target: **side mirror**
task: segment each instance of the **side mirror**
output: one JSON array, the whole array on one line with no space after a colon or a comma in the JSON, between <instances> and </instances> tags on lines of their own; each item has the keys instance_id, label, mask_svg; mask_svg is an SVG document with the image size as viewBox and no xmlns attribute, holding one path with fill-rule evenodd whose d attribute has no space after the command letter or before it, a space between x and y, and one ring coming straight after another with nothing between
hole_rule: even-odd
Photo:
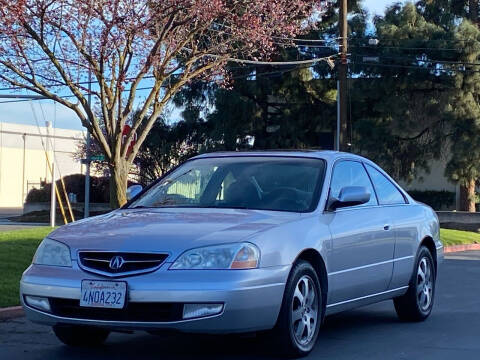
<instances>
[{"instance_id":1,"label":"side mirror","mask_svg":"<svg viewBox=\"0 0 480 360\"><path fill-rule=\"evenodd\" d=\"M369 202L371 195L369 191L366 187L358 186L349 186L341 189L339 194L338 199L332 198L330 199L328 209L333 211L340 208L359 205L364 204Z\"/></svg>"},{"instance_id":2,"label":"side mirror","mask_svg":"<svg viewBox=\"0 0 480 360\"><path fill-rule=\"evenodd\" d=\"M143 189L143 187L142 186L137 184L138 185L133 185L129 187L128 187L126 195L127 195L127 199L128 201L130 200L140 193Z\"/></svg>"}]
</instances>

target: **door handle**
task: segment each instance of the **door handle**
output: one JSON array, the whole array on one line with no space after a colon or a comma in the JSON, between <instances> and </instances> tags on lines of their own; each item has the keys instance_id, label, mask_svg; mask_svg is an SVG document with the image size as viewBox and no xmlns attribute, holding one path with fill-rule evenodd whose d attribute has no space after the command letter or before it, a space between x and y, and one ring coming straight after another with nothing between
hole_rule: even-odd
<instances>
[{"instance_id":1,"label":"door handle","mask_svg":"<svg viewBox=\"0 0 480 360\"><path fill-rule=\"evenodd\" d=\"M390 230L390 226L391 225L387 224L385 225L384 225L383 229L386 231Z\"/></svg>"}]
</instances>

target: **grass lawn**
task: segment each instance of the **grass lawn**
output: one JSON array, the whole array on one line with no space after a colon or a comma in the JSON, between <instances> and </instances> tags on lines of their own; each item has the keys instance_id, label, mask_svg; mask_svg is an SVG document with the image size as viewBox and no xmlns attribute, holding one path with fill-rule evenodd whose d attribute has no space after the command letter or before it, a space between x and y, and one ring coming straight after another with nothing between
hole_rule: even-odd
<instances>
[{"instance_id":1,"label":"grass lawn","mask_svg":"<svg viewBox=\"0 0 480 360\"><path fill-rule=\"evenodd\" d=\"M475 232L464 231L447 229L440 229L440 237L442 242L445 246L456 245L469 244L473 244L477 243L480 244L480 234Z\"/></svg>"},{"instance_id":2,"label":"grass lawn","mask_svg":"<svg viewBox=\"0 0 480 360\"><path fill-rule=\"evenodd\" d=\"M48 233L53 230L49 227L37 227L31 229L0 232L0 307L12 306L19 305L19 281L24 270L30 265L35 251L40 242Z\"/></svg>"},{"instance_id":3,"label":"grass lawn","mask_svg":"<svg viewBox=\"0 0 480 360\"><path fill-rule=\"evenodd\" d=\"M41 240L51 231L51 227L38 227L33 229L0 232L0 307L12 306L19 305L19 283L22 273L30 264L35 251ZM450 245L480 243L480 234L471 232L446 229L441 229L440 237L444 245Z\"/></svg>"}]
</instances>

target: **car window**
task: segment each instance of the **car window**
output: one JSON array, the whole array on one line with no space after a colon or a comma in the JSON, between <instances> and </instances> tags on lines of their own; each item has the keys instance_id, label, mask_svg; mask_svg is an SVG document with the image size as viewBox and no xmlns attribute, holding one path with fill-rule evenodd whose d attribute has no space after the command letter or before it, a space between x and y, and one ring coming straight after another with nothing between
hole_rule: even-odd
<instances>
[{"instance_id":1,"label":"car window","mask_svg":"<svg viewBox=\"0 0 480 360\"><path fill-rule=\"evenodd\" d=\"M383 174L373 167L369 165L366 165L369 174L371 178L375 188L378 198L380 205L397 204L405 204L406 202L404 197L402 194L392 182L386 178Z\"/></svg>"},{"instance_id":2,"label":"car window","mask_svg":"<svg viewBox=\"0 0 480 360\"><path fill-rule=\"evenodd\" d=\"M130 207L184 207L217 208L237 208L301 212L312 211L317 205L323 179L325 162L320 159L270 157L234 157L198 159L187 162L156 184L130 205Z\"/></svg>"},{"instance_id":3,"label":"car window","mask_svg":"<svg viewBox=\"0 0 480 360\"><path fill-rule=\"evenodd\" d=\"M358 206L362 206L377 205L375 194L372 184L363 166L360 162L352 161L343 161L336 164L334 170L330 187L330 197L338 198L342 188L349 186L362 186L367 188L371 195L369 202Z\"/></svg>"}]
</instances>

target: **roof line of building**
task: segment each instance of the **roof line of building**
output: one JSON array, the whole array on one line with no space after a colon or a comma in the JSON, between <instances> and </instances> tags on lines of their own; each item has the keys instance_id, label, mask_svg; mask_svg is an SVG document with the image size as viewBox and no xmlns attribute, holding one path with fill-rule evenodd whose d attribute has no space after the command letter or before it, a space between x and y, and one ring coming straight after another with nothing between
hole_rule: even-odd
<instances>
[{"instance_id":1,"label":"roof line of building","mask_svg":"<svg viewBox=\"0 0 480 360\"><path fill-rule=\"evenodd\" d=\"M83 140L83 138L79 137L73 137L56 135L44 134L39 134L23 132L12 131L4 130L0 130L0 133L17 135L26 136L42 137L58 139L77 140Z\"/></svg>"}]
</instances>

